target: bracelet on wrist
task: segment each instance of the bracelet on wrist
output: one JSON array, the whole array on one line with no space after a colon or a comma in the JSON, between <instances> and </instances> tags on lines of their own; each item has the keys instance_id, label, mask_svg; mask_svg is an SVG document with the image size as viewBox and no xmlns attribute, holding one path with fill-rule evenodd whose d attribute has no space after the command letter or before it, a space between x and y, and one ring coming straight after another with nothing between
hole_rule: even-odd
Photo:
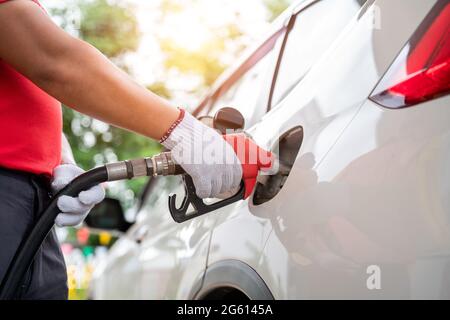
<instances>
[{"instance_id":1,"label":"bracelet on wrist","mask_svg":"<svg viewBox=\"0 0 450 320\"><path fill-rule=\"evenodd\" d=\"M181 108L179 108L180 112L178 117L176 121L172 124L166 132L161 138L159 141L159 143L163 143L170 135L173 131L179 124L184 118L185 112L185 110Z\"/></svg>"}]
</instances>

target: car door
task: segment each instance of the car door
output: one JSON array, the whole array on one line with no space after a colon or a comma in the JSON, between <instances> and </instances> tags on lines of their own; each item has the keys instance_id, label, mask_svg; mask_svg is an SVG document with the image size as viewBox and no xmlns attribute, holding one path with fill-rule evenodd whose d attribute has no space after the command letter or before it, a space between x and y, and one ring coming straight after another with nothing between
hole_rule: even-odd
<instances>
[{"instance_id":1,"label":"car door","mask_svg":"<svg viewBox=\"0 0 450 320\"><path fill-rule=\"evenodd\" d=\"M279 102L252 133L257 142L265 143L275 135L281 135L291 128L301 126L303 130L303 141L289 176L280 190L273 198L259 204L252 204L250 211L256 216L269 218L274 229L265 247L259 270L276 297L284 299L295 298L404 298L410 296L410 289L415 283L408 281L412 265L408 263L408 258L414 259L414 251L422 247L409 245L417 224L407 219L416 220L415 210L399 207L390 184L380 184L390 164L370 152L386 144L370 128L387 115L367 99L393 60L436 1L379 1L368 2L355 16L332 45L293 89L280 97ZM373 273L376 277L381 267L382 280L379 291L373 283ZM339 1L339 5L356 6L356 1ZM394 151L389 161L399 162ZM394 123L390 123L392 132L398 132ZM396 12L405 13L400 22ZM374 25L377 17L381 19L381 25ZM399 126L404 121L397 117ZM406 232L405 227L414 226ZM320 3L333 2L325 0Z\"/></svg>"}]
</instances>

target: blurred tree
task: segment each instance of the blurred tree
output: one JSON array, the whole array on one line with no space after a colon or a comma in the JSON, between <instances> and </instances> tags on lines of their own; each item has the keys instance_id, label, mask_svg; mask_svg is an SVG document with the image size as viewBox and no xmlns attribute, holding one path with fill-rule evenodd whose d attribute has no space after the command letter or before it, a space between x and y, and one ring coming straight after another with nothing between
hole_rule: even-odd
<instances>
[{"instance_id":1,"label":"blurred tree","mask_svg":"<svg viewBox=\"0 0 450 320\"><path fill-rule=\"evenodd\" d=\"M269 13L269 21L272 21L282 13L293 1L294 0L263 0L266 7Z\"/></svg>"},{"instance_id":2,"label":"blurred tree","mask_svg":"<svg viewBox=\"0 0 450 320\"><path fill-rule=\"evenodd\" d=\"M135 51L138 47L140 39L140 35L137 20L130 6L118 1L96 0L94 1L80 1L79 6L81 13L81 18L79 32L79 36L86 41L93 45L109 58L115 58L131 51Z\"/></svg>"},{"instance_id":3,"label":"blurred tree","mask_svg":"<svg viewBox=\"0 0 450 320\"><path fill-rule=\"evenodd\" d=\"M148 86L147 85L147 89L160 96L169 100L172 98L172 95L170 91L162 81L157 81L152 84Z\"/></svg>"},{"instance_id":4,"label":"blurred tree","mask_svg":"<svg viewBox=\"0 0 450 320\"><path fill-rule=\"evenodd\" d=\"M208 17L202 12L201 8L205 1L199 0L183 1L179 0L161 0L156 8L160 12L158 25L161 29L155 32L156 36L158 37L160 48L165 58L164 62L166 70L175 70L174 77L187 76L196 76L200 78L200 84L192 90L193 95L199 98L214 82L218 77L234 60L247 46L253 39L249 38L244 28L247 17L243 16L237 9L233 14L234 19L230 19L225 25L210 25L205 21L209 21ZM188 12L192 14L192 11L199 16L191 17L191 19L197 22L203 23L202 27L206 29L213 36L196 49L183 46L179 44L164 31L164 27L168 22L168 17ZM274 19L294 1L292 0L261 0L267 11L268 19L270 22ZM169 83L170 77L164 82ZM235 10L239 7L235 5ZM193 35L194 38L199 35Z\"/></svg>"},{"instance_id":5,"label":"blurred tree","mask_svg":"<svg viewBox=\"0 0 450 320\"><path fill-rule=\"evenodd\" d=\"M159 12L159 20L157 24L159 28L155 33L159 43L160 49L164 57L164 66L167 71L172 71L172 78L186 77L186 82L190 82L193 77L199 80L193 88L186 93L190 93L197 101L214 82L218 77L243 50L248 45L245 31L241 27L240 21L244 18L237 11L233 13L234 19L223 25L218 24L213 26L208 23L208 14L201 10L205 4L198 0L185 1L175 0L161 0L159 4L155 9ZM178 43L170 34L167 34L167 28L174 27L169 24L168 17L178 16L187 24L192 20L199 24L201 31L206 31L209 38L197 47ZM170 73L167 73L165 83L172 83ZM195 16L190 16L187 22L185 17L194 12ZM193 40L200 35L193 34Z\"/></svg>"},{"instance_id":6,"label":"blurred tree","mask_svg":"<svg viewBox=\"0 0 450 320\"><path fill-rule=\"evenodd\" d=\"M193 51L179 46L174 42L168 39L161 39L160 44L161 48L165 55L165 60L164 64L167 69L176 69L180 74L185 75L193 74L202 77L202 86L209 87L225 69L226 65L219 60L219 56L223 51L223 43L220 41L216 41L203 45L201 49ZM202 88L197 88L198 90Z\"/></svg>"}]
</instances>

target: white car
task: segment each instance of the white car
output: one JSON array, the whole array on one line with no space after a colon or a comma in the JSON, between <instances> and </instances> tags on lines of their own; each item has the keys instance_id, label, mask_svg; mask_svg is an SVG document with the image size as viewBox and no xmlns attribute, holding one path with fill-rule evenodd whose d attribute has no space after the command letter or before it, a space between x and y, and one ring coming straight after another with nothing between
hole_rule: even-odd
<instances>
[{"instance_id":1,"label":"white car","mask_svg":"<svg viewBox=\"0 0 450 320\"><path fill-rule=\"evenodd\" d=\"M183 188L179 177L152 179L143 196L137 221L115 244L95 272L92 287L92 297L96 299L216 299L239 298L262 299L437 299L450 298L450 95L450 3L446 0L306 0L295 3L274 22L272 32L220 79L196 111L197 115L212 114L223 106L232 106L241 111L247 121L246 130L259 145L276 151L292 168L288 177L275 176L261 180L252 197L182 223L174 222L168 210L168 194L176 191L182 198Z\"/></svg>"}]
</instances>

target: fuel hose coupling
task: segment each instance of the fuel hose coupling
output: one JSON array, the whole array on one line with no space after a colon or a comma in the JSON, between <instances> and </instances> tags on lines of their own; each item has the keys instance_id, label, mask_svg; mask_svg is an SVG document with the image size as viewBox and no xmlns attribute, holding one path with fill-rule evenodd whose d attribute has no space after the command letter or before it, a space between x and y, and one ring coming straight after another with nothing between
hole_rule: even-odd
<instances>
[{"instance_id":1,"label":"fuel hose coupling","mask_svg":"<svg viewBox=\"0 0 450 320\"><path fill-rule=\"evenodd\" d=\"M177 175L185 172L179 165L175 163L170 152L164 152L149 158L152 162L153 176L160 176ZM148 157L147 160L148 162Z\"/></svg>"},{"instance_id":2,"label":"fuel hose coupling","mask_svg":"<svg viewBox=\"0 0 450 320\"><path fill-rule=\"evenodd\" d=\"M105 165L108 176L108 181L113 181L127 179L131 179L146 176L161 176L176 175L184 173L184 170L177 164L173 160L170 152L164 152L149 158L142 158L111 163Z\"/></svg>"}]
</instances>

